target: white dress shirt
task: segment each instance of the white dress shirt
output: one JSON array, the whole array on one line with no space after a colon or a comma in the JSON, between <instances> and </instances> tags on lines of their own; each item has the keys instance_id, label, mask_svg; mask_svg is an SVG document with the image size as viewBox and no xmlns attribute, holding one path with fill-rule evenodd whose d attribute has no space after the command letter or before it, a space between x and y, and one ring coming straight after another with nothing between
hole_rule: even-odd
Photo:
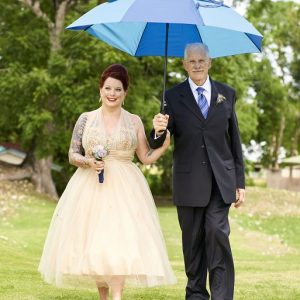
<instances>
[{"instance_id":1,"label":"white dress shirt","mask_svg":"<svg viewBox=\"0 0 300 300\"><path fill-rule=\"evenodd\" d=\"M208 104L208 106L210 106L211 98L211 84L208 76L205 82L201 87L204 89L203 93L207 100ZM193 94L196 102L198 106L198 93L197 88L200 87L196 85L191 79L192 78L188 78L188 81ZM159 136L156 135L156 132L154 135L154 139L157 139Z\"/></svg>"},{"instance_id":2,"label":"white dress shirt","mask_svg":"<svg viewBox=\"0 0 300 300\"><path fill-rule=\"evenodd\" d=\"M204 89L203 93L207 100L208 104L208 106L210 106L211 100L211 84L208 76L205 82L201 87ZM200 87L196 85L191 79L192 78L188 78L188 81L193 94L197 104L198 104L198 93L197 88Z\"/></svg>"}]
</instances>

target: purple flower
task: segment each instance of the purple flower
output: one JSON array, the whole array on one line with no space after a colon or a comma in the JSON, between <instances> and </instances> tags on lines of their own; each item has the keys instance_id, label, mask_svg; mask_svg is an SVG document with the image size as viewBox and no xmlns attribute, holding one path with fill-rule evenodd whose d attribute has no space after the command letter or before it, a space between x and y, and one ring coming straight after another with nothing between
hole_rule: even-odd
<instances>
[{"instance_id":1,"label":"purple flower","mask_svg":"<svg viewBox=\"0 0 300 300\"><path fill-rule=\"evenodd\" d=\"M99 161L99 160L103 160L103 158L107 156L109 153L108 149L105 147L101 145L98 145L94 146L94 147L92 151L94 158Z\"/></svg>"}]
</instances>

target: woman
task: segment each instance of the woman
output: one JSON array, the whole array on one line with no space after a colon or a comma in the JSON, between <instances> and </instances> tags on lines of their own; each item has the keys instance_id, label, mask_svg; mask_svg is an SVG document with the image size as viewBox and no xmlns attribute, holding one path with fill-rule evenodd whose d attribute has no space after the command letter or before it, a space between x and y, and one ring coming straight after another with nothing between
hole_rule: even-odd
<instances>
[{"instance_id":1,"label":"woman","mask_svg":"<svg viewBox=\"0 0 300 300\"><path fill-rule=\"evenodd\" d=\"M127 71L123 65L115 64L108 67L100 77L100 101L102 105L99 109L81 114L75 126L69 152L70 163L78 167L63 193L54 213L40 262L39 269L45 281L61 286L97 286L101 300L107 300L111 288L113 300L121 300L124 283L142 286L150 286L176 283L175 278L169 262L153 198L146 181L140 170L132 161L135 152L142 163L147 164L153 163L165 152L170 142L170 136L162 147L155 150L150 150L146 138L143 125L140 118L124 110L122 106L127 94L129 80ZM96 160L94 151L98 148L109 154L101 160ZM104 176L104 182L99 182L100 176Z\"/></svg>"}]
</instances>

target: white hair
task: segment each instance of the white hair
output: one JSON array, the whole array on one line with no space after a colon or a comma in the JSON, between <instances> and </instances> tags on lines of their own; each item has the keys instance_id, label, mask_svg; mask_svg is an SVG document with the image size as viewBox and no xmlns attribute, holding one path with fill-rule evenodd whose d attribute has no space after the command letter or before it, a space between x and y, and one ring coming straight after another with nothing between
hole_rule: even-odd
<instances>
[{"instance_id":1,"label":"white hair","mask_svg":"<svg viewBox=\"0 0 300 300\"><path fill-rule=\"evenodd\" d=\"M203 51L206 54L207 58L210 58L208 46L202 43L190 43L185 46L184 55L184 59L187 59L188 53L189 52L197 50Z\"/></svg>"}]
</instances>

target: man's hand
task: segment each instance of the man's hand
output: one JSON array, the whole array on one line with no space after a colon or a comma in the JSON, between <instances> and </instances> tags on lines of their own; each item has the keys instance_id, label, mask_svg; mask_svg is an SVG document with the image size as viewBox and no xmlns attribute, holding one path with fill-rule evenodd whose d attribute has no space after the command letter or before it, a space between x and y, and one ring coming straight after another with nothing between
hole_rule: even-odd
<instances>
[{"instance_id":1,"label":"man's hand","mask_svg":"<svg viewBox=\"0 0 300 300\"><path fill-rule=\"evenodd\" d=\"M236 200L234 204L234 207L237 208L241 206L245 200L245 189L241 189L240 188L236 189Z\"/></svg>"},{"instance_id":2,"label":"man's hand","mask_svg":"<svg viewBox=\"0 0 300 300\"><path fill-rule=\"evenodd\" d=\"M159 137L167 128L168 123L169 115L164 115L160 113L156 115L155 115L153 119L153 127L155 131L156 136Z\"/></svg>"}]
</instances>

